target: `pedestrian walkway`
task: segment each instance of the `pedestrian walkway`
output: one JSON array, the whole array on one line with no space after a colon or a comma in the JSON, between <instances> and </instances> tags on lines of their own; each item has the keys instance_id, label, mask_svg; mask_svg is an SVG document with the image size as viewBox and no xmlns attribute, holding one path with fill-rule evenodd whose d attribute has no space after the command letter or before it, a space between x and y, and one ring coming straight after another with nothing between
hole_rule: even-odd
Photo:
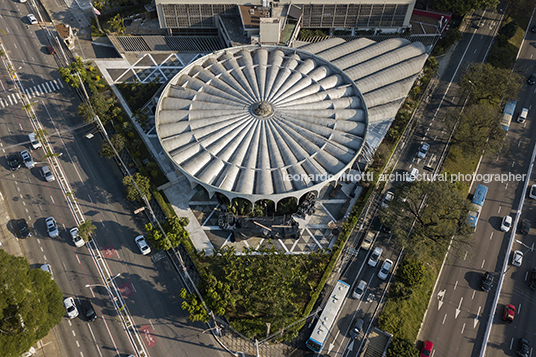
<instances>
[{"instance_id":1,"label":"pedestrian walkway","mask_svg":"<svg viewBox=\"0 0 536 357\"><path fill-rule=\"evenodd\" d=\"M28 99L29 99L59 90L64 87L60 80L54 80L42 83L23 90ZM9 94L4 98L0 98L0 107L3 108L21 103L24 104L19 92L15 92L10 94Z\"/></svg>"}]
</instances>

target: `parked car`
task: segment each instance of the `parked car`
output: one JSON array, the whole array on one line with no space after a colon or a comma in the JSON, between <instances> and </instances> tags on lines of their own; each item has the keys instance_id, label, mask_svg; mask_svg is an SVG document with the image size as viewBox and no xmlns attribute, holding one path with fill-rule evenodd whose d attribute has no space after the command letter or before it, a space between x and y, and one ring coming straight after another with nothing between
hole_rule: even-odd
<instances>
[{"instance_id":1,"label":"parked car","mask_svg":"<svg viewBox=\"0 0 536 357\"><path fill-rule=\"evenodd\" d=\"M352 298L358 299L358 300L362 298L365 291L367 287L367 282L363 280L361 280L358 284L354 291L352 295L354 297Z\"/></svg>"},{"instance_id":2,"label":"parked car","mask_svg":"<svg viewBox=\"0 0 536 357\"><path fill-rule=\"evenodd\" d=\"M525 235L529 233L531 225L531 224L530 220L525 218L526 219L523 219L521 224L520 233Z\"/></svg>"},{"instance_id":3,"label":"parked car","mask_svg":"<svg viewBox=\"0 0 536 357\"><path fill-rule=\"evenodd\" d=\"M38 22L34 14L28 14L27 17L28 21L33 25L38 23Z\"/></svg>"},{"instance_id":4,"label":"parked car","mask_svg":"<svg viewBox=\"0 0 536 357\"><path fill-rule=\"evenodd\" d=\"M6 159L11 171L15 171L21 168L21 161L18 155L18 153L13 153L6 157Z\"/></svg>"},{"instance_id":5,"label":"parked car","mask_svg":"<svg viewBox=\"0 0 536 357\"><path fill-rule=\"evenodd\" d=\"M53 46L49 45L46 46L46 47L49 54L55 54L56 52Z\"/></svg>"},{"instance_id":6,"label":"parked car","mask_svg":"<svg viewBox=\"0 0 536 357\"><path fill-rule=\"evenodd\" d=\"M42 144L37 140L36 135L35 133L29 133L28 136L32 149L36 150L42 147Z\"/></svg>"},{"instance_id":7,"label":"parked car","mask_svg":"<svg viewBox=\"0 0 536 357\"><path fill-rule=\"evenodd\" d=\"M383 250L379 247L376 247L372 253L368 261L368 265L372 267L376 267L381 256Z\"/></svg>"},{"instance_id":8,"label":"parked car","mask_svg":"<svg viewBox=\"0 0 536 357\"><path fill-rule=\"evenodd\" d=\"M92 304L90 300L86 299L82 299L81 301L81 305L84 316L86 317L88 321L92 322L96 320L97 316Z\"/></svg>"},{"instance_id":9,"label":"parked car","mask_svg":"<svg viewBox=\"0 0 536 357\"><path fill-rule=\"evenodd\" d=\"M381 205L381 207L385 209L386 208L388 207L390 202L392 201L394 197L394 193L390 190L388 191L387 191L384 199Z\"/></svg>"},{"instance_id":10,"label":"parked car","mask_svg":"<svg viewBox=\"0 0 536 357\"><path fill-rule=\"evenodd\" d=\"M19 233L20 238L27 238L31 236L31 233L28 225L25 219L21 219L17 220L17 229Z\"/></svg>"},{"instance_id":11,"label":"parked car","mask_svg":"<svg viewBox=\"0 0 536 357\"><path fill-rule=\"evenodd\" d=\"M536 289L536 267L532 269L529 282L529 287L530 285L531 289Z\"/></svg>"},{"instance_id":12,"label":"parked car","mask_svg":"<svg viewBox=\"0 0 536 357\"><path fill-rule=\"evenodd\" d=\"M530 189L529 193L529 197L533 199L536 199L536 184L533 184Z\"/></svg>"},{"instance_id":13,"label":"parked car","mask_svg":"<svg viewBox=\"0 0 536 357\"><path fill-rule=\"evenodd\" d=\"M517 355L523 357L529 357L530 349L531 349L530 346L529 342L525 339L523 338L521 338L519 342L519 346L518 348Z\"/></svg>"},{"instance_id":14,"label":"parked car","mask_svg":"<svg viewBox=\"0 0 536 357\"><path fill-rule=\"evenodd\" d=\"M406 179L407 182L414 182L417 178L418 173L419 175L419 171L416 167L412 168L408 175Z\"/></svg>"},{"instance_id":15,"label":"parked car","mask_svg":"<svg viewBox=\"0 0 536 357\"><path fill-rule=\"evenodd\" d=\"M365 236L361 245L361 248L368 251L370 248L374 240L375 234L374 232L368 231Z\"/></svg>"},{"instance_id":16,"label":"parked car","mask_svg":"<svg viewBox=\"0 0 536 357\"><path fill-rule=\"evenodd\" d=\"M28 151L27 150L23 150L20 154L23 162L26 168L30 169L34 167L35 166L35 162L33 161L32 157Z\"/></svg>"},{"instance_id":17,"label":"parked car","mask_svg":"<svg viewBox=\"0 0 536 357\"><path fill-rule=\"evenodd\" d=\"M431 356L432 351L433 347L434 344L430 341L426 340L424 343L420 353L420 357L427 357Z\"/></svg>"},{"instance_id":18,"label":"parked car","mask_svg":"<svg viewBox=\"0 0 536 357\"><path fill-rule=\"evenodd\" d=\"M527 79L528 84L532 85L536 83L536 73L533 73L528 79L528 81Z\"/></svg>"},{"instance_id":19,"label":"parked car","mask_svg":"<svg viewBox=\"0 0 536 357\"><path fill-rule=\"evenodd\" d=\"M54 238L59 236L59 232L56 221L55 220L53 217L49 217L44 221L46 222L47 230L48 233L51 238Z\"/></svg>"},{"instance_id":20,"label":"parked car","mask_svg":"<svg viewBox=\"0 0 536 357\"><path fill-rule=\"evenodd\" d=\"M353 340L354 339L358 338L363 328L364 322L364 320L362 319L358 319L352 330L350 332L350 336Z\"/></svg>"},{"instance_id":21,"label":"parked car","mask_svg":"<svg viewBox=\"0 0 536 357\"><path fill-rule=\"evenodd\" d=\"M514 320L515 316L516 308L511 304L506 304L503 313L503 320L507 322L511 322Z\"/></svg>"},{"instance_id":22,"label":"parked car","mask_svg":"<svg viewBox=\"0 0 536 357\"><path fill-rule=\"evenodd\" d=\"M63 304L66 309L66 313L69 318L71 319L76 318L79 314L79 312L77 308L73 297L69 297L65 299L64 298Z\"/></svg>"},{"instance_id":23,"label":"parked car","mask_svg":"<svg viewBox=\"0 0 536 357\"><path fill-rule=\"evenodd\" d=\"M513 256L512 261L512 265L517 266L517 267L521 266L523 258L523 254L521 251L517 250L515 250Z\"/></svg>"},{"instance_id":24,"label":"parked car","mask_svg":"<svg viewBox=\"0 0 536 357\"><path fill-rule=\"evenodd\" d=\"M51 275L51 279L54 280L54 277L52 269L50 264L47 263L40 266L42 267L40 267L43 271L47 272Z\"/></svg>"},{"instance_id":25,"label":"parked car","mask_svg":"<svg viewBox=\"0 0 536 357\"><path fill-rule=\"evenodd\" d=\"M378 274L379 279L384 280L386 279L390 272L391 267L392 269L393 263L391 260L387 259L386 259L383 264Z\"/></svg>"},{"instance_id":26,"label":"parked car","mask_svg":"<svg viewBox=\"0 0 536 357\"><path fill-rule=\"evenodd\" d=\"M483 291L489 292L493 286L493 277L491 273L487 272L485 272L482 277L481 287Z\"/></svg>"},{"instance_id":27,"label":"parked car","mask_svg":"<svg viewBox=\"0 0 536 357\"><path fill-rule=\"evenodd\" d=\"M150 253L151 251L150 247L148 246L146 241L145 239L142 235L135 237L135 241L140 251L143 255L146 255Z\"/></svg>"},{"instance_id":28,"label":"parked car","mask_svg":"<svg viewBox=\"0 0 536 357\"><path fill-rule=\"evenodd\" d=\"M508 216L503 217L503 218L500 229L504 232L508 232L510 230L512 223L512 217L508 215Z\"/></svg>"},{"instance_id":29,"label":"parked car","mask_svg":"<svg viewBox=\"0 0 536 357\"><path fill-rule=\"evenodd\" d=\"M51 182L55 180L55 178L53 174L48 166L43 166L41 169L41 174L44 179L48 182Z\"/></svg>"},{"instance_id":30,"label":"parked car","mask_svg":"<svg viewBox=\"0 0 536 357\"><path fill-rule=\"evenodd\" d=\"M425 158L429 149L430 145L426 143L422 143L422 144L419 149L417 154L418 158L423 159Z\"/></svg>"},{"instance_id":31,"label":"parked car","mask_svg":"<svg viewBox=\"0 0 536 357\"><path fill-rule=\"evenodd\" d=\"M84 246L85 242L83 238L79 235L78 228L75 227L70 230L70 234L75 245L75 247L80 247Z\"/></svg>"},{"instance_id":32,"label":"parked car","mask_svg":"<svg viewBox=\"0 0 536 357\"><path fill-rule=\"evenodd\" d=\"M520 123L524 123L526 120L528 115L529 109L525 108L523 108L519 116L518 117L517 121Z\"/></svg>"}]
</instances>

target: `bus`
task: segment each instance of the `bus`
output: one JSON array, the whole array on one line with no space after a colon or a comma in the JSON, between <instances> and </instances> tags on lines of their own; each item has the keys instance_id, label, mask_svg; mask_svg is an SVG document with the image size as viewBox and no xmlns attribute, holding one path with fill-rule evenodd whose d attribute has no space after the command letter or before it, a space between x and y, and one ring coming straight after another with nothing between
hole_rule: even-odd
<instances>
[{"instance_id":1,"label":"bus","mask_svg":"<svg viewBox=\"0 0 536 357\"><path fill-rule=\"evenodd\" d=\"M316 324L310 337L306 342L306 346L314 352L320 352L327 337L338 315L340 309L347 296L350 289L350 285L339 280L336 284L335 287L331 293L328 301L325 306L319 319Z\"/></svg>"},{"instance_id":2,"label":"bus","mask_svg":"<svg viewBox=\"0 0 536 357\"><path fill-rule=\"evenodd\" d=\"M511 101L506 104L504 109L502 118L500 122L500 124L503 130L508 131L512 118L513 117L517 102L515 101Z\"/></svg>"},{"instance_id":3,"label":"bus","mask_svg":"<svg viewBox=\"0 0 536 357\"><path fill-rule=\"evenodd\" d=\"M467 219L467 223L472 227L476 229L477 223L478 223L479 215L482 209L488 191L488 187L480 184L476 186L476 187L471 206Z\"/></svg>"}]
</instances>

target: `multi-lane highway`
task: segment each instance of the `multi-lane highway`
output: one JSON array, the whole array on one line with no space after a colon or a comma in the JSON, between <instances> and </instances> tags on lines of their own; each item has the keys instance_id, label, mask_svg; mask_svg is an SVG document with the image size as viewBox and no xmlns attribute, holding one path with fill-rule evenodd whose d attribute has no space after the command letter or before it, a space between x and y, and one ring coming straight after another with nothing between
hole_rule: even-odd
<instances>
[{"instance_id":1,"label":"multi-lane highway","mask_svg":"<svg viewBox=\"0 0 536 357\"><path fill-rule=\"evenodd\" d=\"M86 219L90 219L96 224L96 241L107 266L113 275L121 274L114 281L127 305L148 356L221 356L224 350L207 334L200 334L205 326L188 322L186 313L181 310L179 292L183 285L167 257L159 251L147 256L142 256L134 242L134 236L143 233L144 217L134 215L132 205L125 199L121 173L112 160L102 159L99 154L101 144L98 134L89 140L85 135L94 131L93 125L84 124L77 114L77 108L80 103L74 92L61 81L55 55L48 54L46 33L40 25L27 26L25 17L29 12L28 4L8 1L0 12L0 26L5 32L2 42L17 74L24 93L28 94L39 121L50 135L49 140L55 152L61 155L58 159L71 185ZM91 299L99 317L95 322L88 322L81 316L71 320L65 318L53 331L60 342L61 356L123 356L135 353L133 344L126 334L109 297L96 268L94 260L87 247L75 248L67 231L77 224L56 181L45 182L38 171L46 162L43 149L31 151L36 163L36 168L10 171L6 161L0 157L0 189L7 204L11 220L26 218L34 236L19 242L32 268L48 262L52 267L55 279L65 296L73 296L78 301L84 298ZM1 85L0 90L0 148L3 155L29 148L27 134L34 131L14 82L2 64L0 72ZM60 237L48 238L44 221L49 216L55 217L60 229Z\"/></svg>"}]
</instances>

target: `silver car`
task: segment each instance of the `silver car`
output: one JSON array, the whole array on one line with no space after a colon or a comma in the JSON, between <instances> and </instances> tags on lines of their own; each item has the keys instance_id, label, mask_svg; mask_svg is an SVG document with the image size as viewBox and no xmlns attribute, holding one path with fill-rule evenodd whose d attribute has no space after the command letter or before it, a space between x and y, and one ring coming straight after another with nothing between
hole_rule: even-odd
<instances>
[{"instance_id":1,"label":"silver car","mask_svg":"<svg viewBox=\"0 0 536 357\"><path fill-rule=\"evenodd\" d=\"M55 220L53 217L49 217L45 220L46 224L48 233L51 238L54 238L59 236L59 231Z\"/></svg>"},{"instance_id":2,"label":"silver car","mask_svg":"<svg viewBox=\"0 0 536 357\"><path fill-rule=\"evenodd\" d=\"M378 247L376 247L372 253L368 261L368 265L372 267L376 267L383 251L382 248Z\"/></svg>"},{"instance_id":3,"label":"silver car","mask_svg":"<svg viewBox=\"0 0 536 357\"><path fill-rule=\"evenodd\" d=\"M69 297L65 299L64 298L63 304L66 309L66 313L69 318L71 319L76 318L79 314L79 312L77 308L73 297Z\"/></svg>"},{"instance_id":4,"label":"silver car","mask_svg":"<svg viewBox=\"0 0 536 357\"><path fill-rule=\"evenodd\" d=\"M23 162L26 168L30 169L34 167L35 165L35 163L32 158L30 154L27 150L23 150L20 154Z\"/></svg>"},{"instance_id":5,"label":"silver car","mask_svg":"<svg viewBox=\"0 0 536 357\"><path fill-rule=\"evenodd\" d=\"M70 230L70 234L74 243L76 247L80 247L84 246L85 242L83 238L79 235L78 228L75 227Z\"/></svg>"},{"instance_id":6,"label":"silver car","mask_svg":"<svg viewBox=\"0 0 536 357\"><path fill-rule=\"evenodd\" d=\"M140 251L143 255L147 255L148 254L151 252L151 249L147 244L144 237L142 235L135 237L135 241Z\"/></svg>"},{"instance_id":7,"label":"silver car","mask_svg":"<svg viewBox=\"0 0 536 357\"><path fill-rule=\"evenodd\" d=\"M522 263L523 258L523 254L521 251L517 250L515 250L513 256L512 261L512 265L518 267L520 267Z\"/></svg>"}]
</instances>

